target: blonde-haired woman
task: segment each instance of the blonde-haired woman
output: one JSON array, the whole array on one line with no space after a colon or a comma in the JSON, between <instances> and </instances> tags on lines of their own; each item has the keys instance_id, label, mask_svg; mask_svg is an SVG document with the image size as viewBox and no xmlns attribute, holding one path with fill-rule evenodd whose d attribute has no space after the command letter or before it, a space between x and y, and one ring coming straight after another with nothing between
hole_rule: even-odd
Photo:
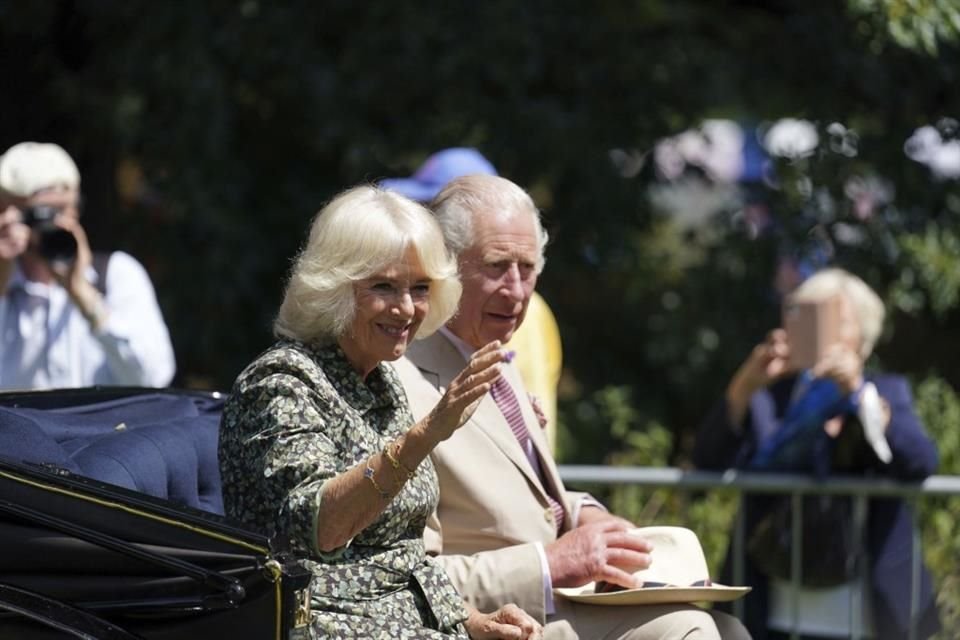
<instances>
[{"instance_id":1,"label":"blonde-haired woman","mask_svg":"<svg viewBox=\"0 0 960 640\"><path fill-rule=\"evenodd\" d=\"M462 425L498 375L505 353L496 342L479 350L430 415L414 425L404 392L389 362L400 358L413 339L433 332L455 312L461 290L455 264L447 254L439 228L428 210L402 196L365 185L337 195L314 219L307 242L293 269L275 325L279 341L253 361L238 377L221 419L220 460L227 514L276 538L287 540L313 572L311 633L320 638L539 638L539 624L514 605L486 615L466 607L439 566L425 555L422 539L425 522L438 498L437 476L428 456L434 447Z\"/></svg>"},{"instance_id":2,"label":"blonde-haired woman","mask_svg":"<svg viewBox=\"0 0 960 640\"><path fill-rule=\"evenodd\" d=\"M830 268L815 273L788 296L784 306L784 327L773 330L765 341L755 347L731 379L724 396L699 427L693 458L699 468L713 469L740 468L815 474L852 473L918 482L936 470L937 452L913 409L908 382L901 376L863 370L883 329L884 309L881 299L862 279L842 269ZM855 622L863 637L894 640L909 636L913 545L912 513L903 499L881 498L869 500L864 548L868 562L868 584L856 584L861 574L850 561L852 517L842 500L805 501L802 585L799 592L797 621L801 639L850 638L854 625L850 610L851 593L863 593L862 618ZM788 638L794 622L787 550L778 543L787 527L781 517L790 503L766 496L747 496L743 506L749 547L745 564L745 582L755 588L745 603L745 624L755 640ZM920 573L916 618L919 639L928 637L940 627L929 574L924 568ZM730 576L733 560L729 554L723 575ZM818 335L827 339L807 341Z\"/></svg>"}]
</instances>

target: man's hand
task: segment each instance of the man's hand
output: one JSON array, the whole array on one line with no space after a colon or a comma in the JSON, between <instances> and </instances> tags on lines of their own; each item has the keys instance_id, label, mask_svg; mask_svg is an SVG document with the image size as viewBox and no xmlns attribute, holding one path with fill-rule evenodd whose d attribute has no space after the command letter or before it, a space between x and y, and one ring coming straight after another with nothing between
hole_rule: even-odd
<instances>
[{"instance_id":1,"label":"man's hand","mask_svg":"<svg viewBox=\"0 0 960 640\"><path fill-rule=\"evenodd\" d=\"M92 252L85 232L78 219L64 215L59 215L55 220L56 225L72 234L77 244L77 253L75 259L67 263L60 263L51 265L54 276L60 285L64 287L75 301L85 296L85 289L89 284L86 278L86 273L92 262Z\"/></svg>"},{"instance_id":2,"label":"man's hand","mask_svg":"<svg viewBox=\"0 0 960 640\"><path fill-rule=\"evenodd\" d=\"M65 263L53 263L49 265L55 279L67 292L73 302L95 331L99 330L106 324L108 312L103 295L86 278L87 271L92 263L92 252L85 231L76 218L62 215L56 219L56 224L73 235L77 245L77 254L73 260Z\"/></svg>"},{"instance_id":3,"label":"man's hand","mask_svg":"<svg viewBox=\"0 0 960 640\"><path fill-rule=\"evenodd\" d=\"M739 426L745 416L750 399L754 392L767 386L788 372L789 347L785 330L779 328L770 332L764 342L756 345L734 375L727 387L726 395L730 425Z\"/></svg>"},{"instance_id":4,"label":"man's hand","mask_svg":"<svg viewBox=\"0 0 960 640\"><path fill-rule=\"evenodd\" d=\"M835 344L830 347L822 358L812 369L812 374L816 377L823 377L832 379L844 395L852 394L863 386L863 363L859 354L847 345L841 344Z\"/></svg>"},{"instance_id":5,"label":"man's hand","mask_svg":"<svg viewBox=\"0 0 960 640\"><path fill-rule=\"evenodd\" d=\"M0 296L6 292L9 279L12 274L15 259L26 250L29 242L30 232L29 228L20 221L21 217L19 212L14 206L8 206L0 210Z\"/></svg>"},{"instance_id":6,"label":"man's hand","mask_svg":"<svg viewBox=\"0 0 960 640\"><path fill-rule=\"evenodd\" d=\"M605 517L573 529L545 547L552 582L554 587L574 587L601 580L628 588L640 587L639 582L631 573L649 566L652 545L641 537L627 532L634 526L625 520L605 513ZM597 515L591 512L588 519Z\"/></svg>"},{"instance_id":7,"label":"man's hand","mask_svg":"<svg viewBox=\"0 0 960 640\"><path fill-rule=\"evenodd\" d=\"M0 212L0 262L8 262L13 260L25 251L28 245L30 236L30 229L21 222L21 215L15 207L9 206Z\"/></svg>"}]
</instances>

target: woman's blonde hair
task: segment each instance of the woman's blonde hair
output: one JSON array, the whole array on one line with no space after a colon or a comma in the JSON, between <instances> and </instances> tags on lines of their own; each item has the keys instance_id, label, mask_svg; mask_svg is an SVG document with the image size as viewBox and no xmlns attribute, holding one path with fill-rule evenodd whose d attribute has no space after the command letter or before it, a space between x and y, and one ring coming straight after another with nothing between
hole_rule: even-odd
<instances>
[{"instance_id":1,"label":"woman's blonde hair","mask_svg":"<svg viewBox=\"0 0 960 640\"><path fill-rule=\"evenodd\" d=\"M829 268L817 272L798 286L791 296L791 300L798 302L812 302L821 301L841 293L853 306L861 332L860 356L865 360L870 356L877 341L882 333L885 311L882 300L862 279L842 269L836 268Z\"/></svg>"},{"instance_id":2,"label":"woman's blonde hair","mask_svg":"<svg viewBox=\"0 0 960 640\"><path fill-rule=\"evenodd\" d=\"M441 231L433 216L426 208L401 195L368 185L347 189L335 197L314 218L306 245L296 259L274 326L276 335L310 343L325 343L335 341L345 332L353 320L355 312L354 283L382 272L401 261L409 248L414 247L425 274L430 278L429 310L417 333L417 338L429 335L445 323L456 311L461 291L456 264L446 249Z\"/></svg>"}]
</instances>

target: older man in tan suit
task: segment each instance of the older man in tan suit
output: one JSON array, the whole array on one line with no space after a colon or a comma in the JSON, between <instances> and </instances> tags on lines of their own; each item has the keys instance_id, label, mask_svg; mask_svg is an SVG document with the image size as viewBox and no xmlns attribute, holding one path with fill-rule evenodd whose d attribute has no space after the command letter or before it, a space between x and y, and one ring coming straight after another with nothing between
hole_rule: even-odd
<instances>
[{"instance_id":1,"label":"older man in tan suit","mask_svg":"<svg viewBox=\"0 0 960 640\"><path fill-rule=\"evenodd\" d=\"M502 377L480 403L469 423L436 448L433 457L440 479L440 502L425 534L427 549L440 560L463 595L481 610L513 601L544 623L547 639L749 638L736 619L691 605L600 606L574 603L552 593L555 587L577 587L600 579L627 587L637 586L631 572L649 565L651 548L645 541L626 532L634 525L613 515L586 494L568 492L561 481L535 411L513 366L504 366ZM414 412L418 418L435 406L442 391L476 349L495 340L507 342L522 321L544 261L545 234L530 196L514 183L497 176L475 175L454 179L432 203L451 251L457 255L464 288L458 314L439 332L408 347L407 359L396 362Z\"/></svg>"}]
</instances>

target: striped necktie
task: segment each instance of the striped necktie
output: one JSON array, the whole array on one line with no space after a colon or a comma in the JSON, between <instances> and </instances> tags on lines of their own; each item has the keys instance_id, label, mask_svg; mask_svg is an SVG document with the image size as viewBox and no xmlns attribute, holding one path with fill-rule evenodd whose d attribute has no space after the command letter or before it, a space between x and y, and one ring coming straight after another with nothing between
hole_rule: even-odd
<instances>
[{"instance_id":1,"label":"striped necktie","mask_svg":"<svg viewBox=\"0 0 960 640\"><path fill-rule=\"evenodd\" d=\"M491 394L536 473L547 490L547 497L558 533L562 527L564 515L564 507L551 493L542 468L542 462L533 443L522 414L521 407L513 390L502 375L492 385Z\"/></svg>"}]
</instances>

